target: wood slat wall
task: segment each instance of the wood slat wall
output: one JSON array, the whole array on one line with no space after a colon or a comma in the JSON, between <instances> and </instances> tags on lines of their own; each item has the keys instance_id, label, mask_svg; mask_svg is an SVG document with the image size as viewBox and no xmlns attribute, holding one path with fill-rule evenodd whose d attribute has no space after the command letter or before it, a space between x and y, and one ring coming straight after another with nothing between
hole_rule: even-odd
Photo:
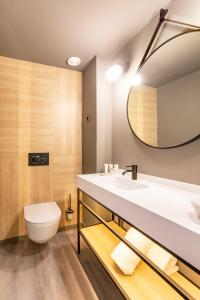
<instances>
[{"instance_id":1,"label":"wood slat wall","mask_svg":"<svg viewBox=\"0 0 200 300\"><path fill-rule=\"evenodd\" d=\"M41 202L56 201L64 213L67 203L68 194L72 194L72 205L76 213L76 174L81 173L82 157L82 142L81 138L82 116L82 72L72 71L8 58L4 57L0 57L0 240L25 234L23 215L23 207L28 204ZM28 167L27 162L27 156L29 152L49 152L50 156L50 165L39 167ZM77 223L75 213L71 222L66 222L63 213L60 226Z\"/></svg>"},{"instance_id":2,"label":"wood slat wall","mask_svg":"<svg viewBox=\"0 0 200 300\"><path fill-rule=\"evenodd\" d=\"M156 88L151 88L153 87L143 85L139 85L132 90L129 96L128 111L129 120L132 128L139 138L146 143L157 147L157 92Z\"/></svg>"}]
</instances>

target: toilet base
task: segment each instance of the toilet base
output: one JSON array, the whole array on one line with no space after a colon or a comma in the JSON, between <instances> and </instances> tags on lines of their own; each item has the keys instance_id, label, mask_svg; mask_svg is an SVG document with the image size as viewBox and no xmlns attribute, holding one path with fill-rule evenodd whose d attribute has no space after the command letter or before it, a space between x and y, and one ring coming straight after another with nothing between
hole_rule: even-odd
<instances>
[{"instance_id":1,"label":"toilet base","mask_svg":"<svg viewBox=\"0 0 200 300\"><path fill-rule=\"evenodd\" d=\"M49 242L53 237L51 239L40 241L42 240L34 240L29 238L33 243L40 244L45 244Z\"/></svg>"},{"instance_id":2,"label":"toilet base","mask_svg":"<svg viewBox=\"0 0 200 300\"><path fill-rule=\"evenodd\" d=\"M27 222L26 223L26 229L29 239L38 244L42 244L46 243L51 239L52 239L57 232L59 224L60 218L58 218L58 219L51 223L52 224L38 225L34 225Z\"/></svg>"}]
</instances>

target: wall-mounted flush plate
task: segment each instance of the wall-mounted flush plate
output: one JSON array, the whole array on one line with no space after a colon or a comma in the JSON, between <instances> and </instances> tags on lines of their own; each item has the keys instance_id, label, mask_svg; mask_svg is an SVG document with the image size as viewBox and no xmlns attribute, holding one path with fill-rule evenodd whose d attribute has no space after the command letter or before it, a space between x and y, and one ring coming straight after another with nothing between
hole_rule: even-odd
<instances>
[{"instance_id":1,"label":"wall-mounted flush plate","mask_svg":"<svg viewBox=\"0 0 200 300\"><path fill-rule=\"evenodd\" d=\"M49 165L49 153L28 153L28 165L31 166L44 166Z\"/></svg>"}]
</instances>

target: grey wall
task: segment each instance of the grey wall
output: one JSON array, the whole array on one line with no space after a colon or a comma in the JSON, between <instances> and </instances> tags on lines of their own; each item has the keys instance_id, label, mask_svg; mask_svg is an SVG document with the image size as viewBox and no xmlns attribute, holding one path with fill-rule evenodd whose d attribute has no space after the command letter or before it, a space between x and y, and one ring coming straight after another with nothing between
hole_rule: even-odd
<instances>
[{"instance_id":1,"label":"grey wall","mask_svg":"<svg viewBox=\"0 0 200 300\"><path fill-rule=\"evenodd\" d=\"M119 163L121 167L131 163L137 163L139 167L139 171L143 173L177 180L200 184L200 173L199 169L200 161L200 140L186 146L179 148L164 150L156 149L146 146L136 139L131 130L128 124L126 112L126 108L127 100L131 79L136 71L142 56L146 48L148 42L154 29L158 19L154 20L139 33L119 54L114 60L114 62L126 64L128 61L130 65L129 69L120 80L115 83L113 88L112 119L112 158L115 163ZM184 22L200 25L200 1L196 0L177 0L172 2L169 11L168 17ZM159 37L162 41L173 34L179 32L182 28L179 26L166 25Z\"/></svg>"},{"instance_id":2,"label":"grey wall","mask_svg":"<svg viewBox=\"0 0 200 300\"><path fill-rule=\"evenodd\" d=\"M112 163L111 155L112 157L112 85L106 80L105 75L106 70L110 61L105 58L97 57L97 171L103 171L104 167L104 163Z\"/></svg>"},{"instance_id":3,"label":"grey wall","mask_svg":"<svg viewBox=\"0 0 200 300\"><path fill-rule=\"evenodd\" d=\"M164 85L160 86L157 90L157 106L158 118L157 122L158 126L158 146L164 147L170 145L175 145L183 143L191 139L200 134L200 71L196 72Z\"/></svg>"},{"instance_id":4,"label":"grey wall","mask_svg":"<svg viewBox=\"0 0 200 300\"><path fill-rule=\"evenodd\" d=\"M103 170L104 163L111 163L112 130L111 132L112 124L112 87L110 83L105 80L105 72L109 63L108 59L100 57L95 57L83 72L83 173L93 173L97 171L99 172ZM89 117L89 121L87 121L86 117Z\"/></svg>"},{"instance_id":5,"label":"grey wall","mask_svg":"<svg viewBox=\"0 0 200 300\"><path fill-rule=\"evenodd\" d=\"M82 128L83 136L82 141L83 139L82 145L83 165L82 167L83 173L92 173L96 172L97 149L96 144L96 135L97 129L96 118L97 120L96 113L96 98L97 100L96 93L96 56L89 64L83 73L83 96L82 119L82 124L83 124ZM86 120L86 117L89 117L89 121Z\"/></svg>"},{"instance_id":6,"label":"grey wall","mask_svg":"<svg viewBox=\"0 0 200 300\"><path fill-rule=\"evenodd\" d=\"M111 132L112 125L112 92L112 85L105 80L105 72L109 63L108 59L100 57L95 57L83 72L83 173L93 173L102 171L105 162L111 163L111 153L112 137L111 139L112 131ZM101 216L106 220L111 220L111 214L97 203L92 200L88 197L84 195L84 201ZM98 221L88 211L84 209L83 216L83 221L85 225L95 224ZM89 121L85 120L88 115L89 117Z\"/></svg>"}]
</instances>

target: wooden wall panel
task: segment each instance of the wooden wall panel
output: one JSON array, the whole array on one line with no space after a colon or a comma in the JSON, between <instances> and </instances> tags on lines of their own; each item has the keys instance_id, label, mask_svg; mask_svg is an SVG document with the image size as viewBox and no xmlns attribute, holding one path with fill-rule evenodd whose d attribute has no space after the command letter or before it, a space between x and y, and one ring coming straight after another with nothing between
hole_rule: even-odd
<instances>
[{"instance_id":1,"label":"wooden wall panel","mask_svg":"<svg viewBox=\"0 0 200 300\"><path fill-rule=\"evenodd\" d=\"M150 145L157 146L157 89L152 87L143 85L139 85L133 89L129 96L128 110L129 120L132 128L139 138L143 141Z\"/></svg>"},{"instance_id":2,"label":"wooden wall panel","mask_svg":"<svg viewBox=\"0 0 200 300\"><path fill-rule=\"evenodd\" d=\"M82 146L81 135L82 120L81 119L82 114L81 110L82 106L82 74L79 72L41 65L23 61L0 57L0 177L0 240L6 239L18 235L22 235L25 233L23 215L23 208L26 204L52 201L56 201L62 209L62 218L60 226L64 226L76 223L76 215L75 213L72 222L66 222L64 216L64 211L66 208L68 195L72 193L72 205L76 213L76 174L81 173ZM28 167L27 162L27 154L30 152L49 152L50 156L50 165L39 167Z\"/></svg>"}]
</instances>

